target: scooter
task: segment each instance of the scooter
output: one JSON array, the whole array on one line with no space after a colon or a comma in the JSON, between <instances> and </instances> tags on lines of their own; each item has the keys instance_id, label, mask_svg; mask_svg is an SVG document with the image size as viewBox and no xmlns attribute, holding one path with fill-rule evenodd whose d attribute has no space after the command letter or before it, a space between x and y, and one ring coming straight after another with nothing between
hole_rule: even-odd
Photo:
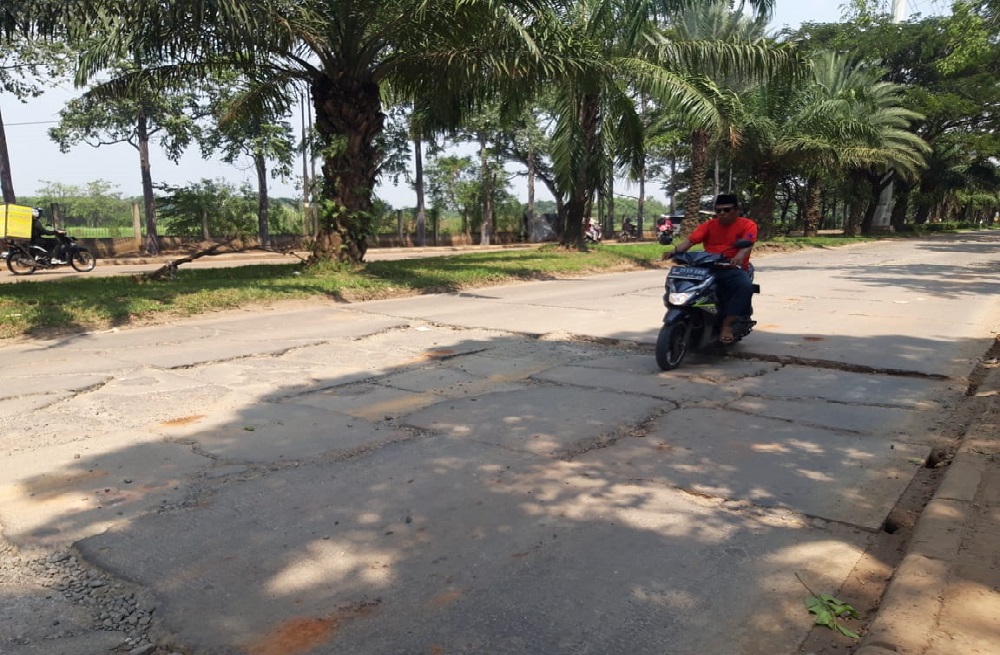
<instances>
[{"instance_id":1,"label":"scooter","mask_svg":"<svg viewBox=\"0 0 1000 655\"><path fill-rule=\"evenodd\" d=\"M636 225L632 223L630 219L626 218L623 222L621 231L619 232L618 239L621 242L638 239L638 231Z\"/></svg>"},{"instance_id":2,"label":"scooter","mask_svg":"<svg viewBox=\"0 0 1000 655\"><path fill-rule=\"evenodd\" d=\"M719 310L715 272L722 268L730 268L734 265L721 254L689 251L671 256L676 264L668 273L665 286L664 303L667 308L655 347L656 361L661 370L671 370L679 367L690 350L705 350L712 346L727 349L750 333L756 324L750 316L738 317L733 326L733 341L727 344L719 340L722 317ZM733 245L740 249L752 246L752 241L740 240ZM665 246L672 240L664 233L658 241ZM752 293L760 293L760 286L754 283ZM754 273L752 265L749 272L752 282Z\"/></svg>"},{"instance_id":3,"label":"scooter","mask_svg":"<svg viewBox=\"0 0 1000 655\"><path fill-rule=\"evenodd\" d=\"M592 222L585 226L584 234L585 240L594 243L600 243L602 236L602 228L597 224Z\"/></svg>"},{"instance_id":4,"label":"scooter","mask_svg":"<svg viewBox=\"0 0 1000 655\"><path fill-rule=\"evenodd\" d=\"M7 268L15 275L29 275L40 269L52 269L60 266L69 265L78 272L89 272L95 269L96 263L96 257L85 247L78 244L76 239L58 232L55 237L61 242L62 248L61 254L65 261L54 260L48 250L40 245L8 240L8 249L5 258Z\"/></svg>"}]
</instances>

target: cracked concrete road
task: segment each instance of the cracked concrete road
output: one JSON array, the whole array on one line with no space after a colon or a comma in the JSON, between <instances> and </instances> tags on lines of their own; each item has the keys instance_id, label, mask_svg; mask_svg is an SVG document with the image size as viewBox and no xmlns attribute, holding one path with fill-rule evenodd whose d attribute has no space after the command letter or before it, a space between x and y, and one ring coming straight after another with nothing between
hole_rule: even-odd
<instances>
[{"instance_id":1,"label":"cracked concrete road","mask_svg":"<svg viewBox=\"0 0 1000 655\"><path fill-rule=\"evenodd\" d=\"M967 236L757 258L763 294L755 302L759 326L732 358L692 357L680 371L660 373L650 352L659 326L664 271L616 274L351 305L287 306L228 313L171 324L5 346L0 384L0 523L26 574L0 576L0 614L16 633L0 638L4 654L99 652L110 649L207 654L432 653L793 653L808 640L811 626L799 577L821 593L840 593L854 579L893 566L882 547L884 518L922 481L924 459L951 433L971 369L1000 325L997 236ZM29 574L40 562L57 572L67 552L135 598L153 619L145 629L88 625L81 606L100 621L105 595L83 601L41 589ZM53 606L75 618L52 630Z\"/></svg>"}]
</instances>

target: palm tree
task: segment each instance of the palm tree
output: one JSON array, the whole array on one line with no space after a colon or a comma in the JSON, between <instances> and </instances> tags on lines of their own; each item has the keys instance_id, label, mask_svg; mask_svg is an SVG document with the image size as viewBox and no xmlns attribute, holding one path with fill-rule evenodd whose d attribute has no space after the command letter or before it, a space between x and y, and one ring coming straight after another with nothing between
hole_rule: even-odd
<instances>
[{"instance_id":1,"label":"palm tree","mask_svg":"<svg viewBox=\"0 0 1000 655\"><path fill-rule=\"evenodd\" d=\"M377 141L384 128L383 93L391 88L402 97L429 97L436 115L454 122L484 99L504 92L515 98L525 93L509 90L536 86L540 73L552 73L575 53L551 49L543 61L540 43L557 35L544 0L465 0L450 3L419 0L303 0L293 3L270 0L188 0L166 3L155 0L135 0L126 16L106 11L109 0L94 0L96 25L107 30L106 37L83 58L82 78L97 73L112 54L137 51L160 56L163 66L146 70L146 75L176 76L210 68L237 68L263 85L278 104L296 83L307 83L315 113L315 127L322 144L323 195L319 231L313 257L362 261L373 229L372 196L384 160Z\"/></svg>"},{"instance_id":2,"label":"palm tree","mask_svg":"<svg viewBox=\"0 0 1000 655\"><path fill-rule=\"evenodd\" d=\"M775 192L781 180L789 174L799 174L806 182L805 220L807 233L816 233L820 219L820 202L824 181L835 181L849 174L859 185L869 169L876 171L891 167L904 176L911 176L922 167L927 144L907 128L920 116L903 107L902 87L879 81L876 71L851 63L845 56L822 52L814 58L812 77L807 83L771 83L753 90L746 99L746 113L741 126L743 137L737 155L751 170L756 180L757 191L749 213L759 222L763 236L771 234Z\"/></svg>"},{"instance_id":3,"label":"palm tree","mask_svg":"<svg viewBox=\"0 0 1000 655\"><path fill-rule=\"evenodd\" d=\"M685 2L603 1L577 4L562 16L567 30L578 45L578 66L569 72L556 90L550 110L557 118L551 141L551 152L559 196L565 198L563 245L582 246L582 223L589 214L595 192L607 186L606 179L620 171L626 171L638 178L643 170L645 129L635 98L637 94L660 106L672 108L695 125L717 125L717 109L709 98L702 78L692 74L696 70L710 70L719 74L765 75L791 59L791 48L761 43L724 43L717 41L677 40L658 28L657 21L686 6ZM769 0L750 3L766 11L773 5Z\"/></svg>"},{"instance_id":4,"label":"palm tree","mask_svg":"<svg viewBox=\"0 0 1000 655\"><path fill-rule=\"evenodd\" d=\"M712 148L721 144L731 149L741 141L738 125L742 110L741 95L759 79L761 71L745 61L739 65L736 74L727 74L712 62L697 60L687 72L691 86L702 98L706 111L681 116L679 123L690 131L691 147L688 188L684 210L685 215L684 228L688 233L696 227ZM740 57L752 57L775 47L764 40L767 16L748 17L737 11L733 11L729 2L716 0L711 2L689 6L676 17L669 30L671 38L684 42L697 43L701 42L722 43L740 47Z\"/></svg>"},{"instance_id":5,"label":"palm tree","mask_svg":"<svg viewBox=\"0 0 1000 655\"><path fill-rule=\"evenodd\" d=\"M929 150L927 144L908 128L911 122L921 116L902 106L902 89L899 85L878 81L878 75L861 65L853 66L845 56L822 53L815 58L814 83L801 88L795 96L792 105L796 109L787 122L789 129L776 144L775 154L795 164L807 180L807 196L805 208L805 234L816 235L820 220L820 200L824 175L839 175L851 170L872 167L892 168L904 177L913 177L924 165L923 155Z\"/></svg>"}]
</instances>

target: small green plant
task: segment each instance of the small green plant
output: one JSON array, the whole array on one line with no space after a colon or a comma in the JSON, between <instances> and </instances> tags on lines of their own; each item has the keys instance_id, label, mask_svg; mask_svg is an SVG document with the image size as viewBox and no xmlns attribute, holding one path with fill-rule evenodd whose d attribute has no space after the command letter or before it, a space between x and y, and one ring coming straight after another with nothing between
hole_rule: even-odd
<instances>
[{"instance_id":1,"label":"small green plant","mask_svg":"<svg viewBox=\"0 0 1000 655\"><path fill-rule=\"evenodd\" d=\"M849 618L860 619L858 612L850 605L828 594L816 594L804 583L797 573L796 577L811 595L803 601L810 614L815 615L814 625L822 625L853 639L860 639L859 635L842 624L838 619Z\"/></svg>"}]
</instances>

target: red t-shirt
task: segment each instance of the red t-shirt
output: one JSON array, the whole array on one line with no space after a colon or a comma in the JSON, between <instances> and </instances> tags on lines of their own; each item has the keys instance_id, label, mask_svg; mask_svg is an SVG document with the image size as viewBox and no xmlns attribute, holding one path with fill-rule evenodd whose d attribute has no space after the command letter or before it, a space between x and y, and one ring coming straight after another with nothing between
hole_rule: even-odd
<instances>
[{"instance_id":1,"label":"red t-shirt","mask_svg":"<svg viewBox=\"0 0 1000 655\"><path fill-rule=\"evenodd\" d=\"M716 217L698 226L687 239L693 244L703 243L705 252L718 253L728 258L734 257L740 250L733 245L736 241L743 239L756 242L758 231L757 224L751 219L744 217L739 217L731 224L726 226L721 224ZM750 259L749 254L743 268L748 268Z\"/></svg>"}]
</instances>

